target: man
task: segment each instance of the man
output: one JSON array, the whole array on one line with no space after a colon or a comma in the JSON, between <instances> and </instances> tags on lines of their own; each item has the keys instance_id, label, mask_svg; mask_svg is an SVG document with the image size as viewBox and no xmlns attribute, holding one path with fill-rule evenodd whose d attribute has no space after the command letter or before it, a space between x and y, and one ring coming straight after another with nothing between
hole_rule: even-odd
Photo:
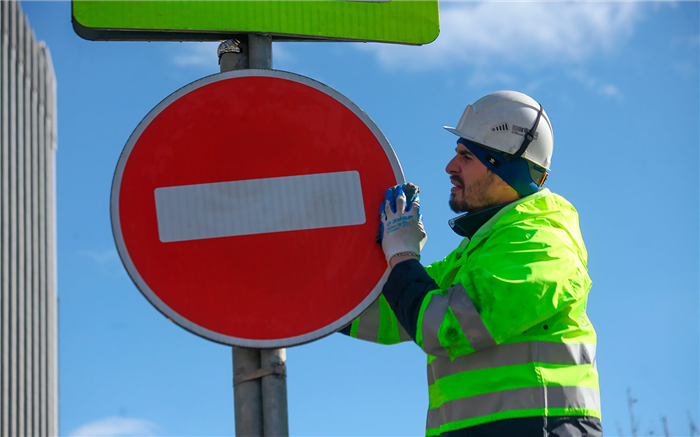
<instances>
[{"instance_id":1,"label":"man","mask_svg":"<svg viewBox=\"0 0 700 437\"><path fill-rule=\"evenodd\" d=\"M554 139L550 122L541 105L520 92L504 91L490 94L467 107L456 128L445 128L459 137L455 156L446 167L452 183L450 207L461 215L449 222L453 230L465 239L447 257L424 268L418 260L426 238L421 219L417 186L406 184L388 189L381 212L382 244L391 272L379 299L343 332L355 337L388 345L412 338L428 355L429 406L426 435L431 436L602 436L598 378L595 361L596 335L586 315L586 302L591 283L586 270L587 254L579 229L577 211L566 200L543 187L550 165Z\"/></svg>"}]
</instances>

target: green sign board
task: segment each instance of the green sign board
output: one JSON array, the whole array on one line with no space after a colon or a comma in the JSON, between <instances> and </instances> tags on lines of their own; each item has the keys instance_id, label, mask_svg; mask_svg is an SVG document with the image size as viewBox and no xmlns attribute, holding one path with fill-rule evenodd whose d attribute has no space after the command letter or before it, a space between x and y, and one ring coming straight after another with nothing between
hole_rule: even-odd
<instances>
[{"instance_id":1,"label":"green sign board","mask_svg":"<svg viewBox=\"0 0 700 437\"><path fill-rule=\"evenodd\" d=\"M426 44L432 42L439 34L438 0L229 0L225 1L207 0L200 1L178 0L129 1L113 0L101 1L89 0L72 0L73 27L78 35L88 40L125 40L198 41L227 39L236 34L256 33L272 35L274 40L302 40L369 41L409 44Z\"/></svg>"}]
</instances>

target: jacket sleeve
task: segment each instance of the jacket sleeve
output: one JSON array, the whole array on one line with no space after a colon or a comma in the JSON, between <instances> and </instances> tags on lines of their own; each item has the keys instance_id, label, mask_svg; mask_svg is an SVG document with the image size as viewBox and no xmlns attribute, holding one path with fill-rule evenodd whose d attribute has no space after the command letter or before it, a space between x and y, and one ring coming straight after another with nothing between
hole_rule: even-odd
<instances>
[{"instance_id":1,"label":"jacket sleeve","mask_svg":"<svg viewBox=\"0 0 700 437\"><path fill-rule=\"evenodd\" d=\"M577 300L584 298L590 285L583 260L565 230L533 224L529 226L509 227L496 231L473 254L465 253L467 261L455 267L454 279L443 288L422 285L443 274L425 270L418 261L412 260L396 264L383 290L384 295L401 323L425 352L431 355L453 358L503 343L509 339L550 318ZM446 270L444 262L439 269Z\"/></svg>"},{"instance_id":2,"label":"jacket sleeve","mask_svg":"<svg viewBox=\"0 0 700 437\"><path fill-rule=\"evenodd\" d=\"M380 344L390 345L413 340L406 332L398 321L396 316L382 294L362 314L349 325L342 329L340 332L351 337Z\"/></svg>"}]
</instances>

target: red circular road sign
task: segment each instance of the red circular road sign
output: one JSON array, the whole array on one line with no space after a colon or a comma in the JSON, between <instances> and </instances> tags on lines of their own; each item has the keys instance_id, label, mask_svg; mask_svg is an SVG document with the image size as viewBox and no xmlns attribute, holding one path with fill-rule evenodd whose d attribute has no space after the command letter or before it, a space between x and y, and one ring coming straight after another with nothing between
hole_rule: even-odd
<instances>
[{"instance_id":1,"label":"red circular road sign","mask_svg":"<svg viewBox=\"0 0 700 437\"><path fill-rule=\"evenodd\" d=\"M272 70L244 70L216 74L189 84L162 101L143 119L129 139L117 165L111 192L111 220L117 248L128 273L146 298L162 313L182 327L208 339L225 344L261 348L284 347L308 342L330 334L351 322L377 298L388 272L382 249L374 242L379 223L378 209L386 188L404 181L400 165L388 141L369 117L347 98L319 82L295 74Z\"/></svg>"}]
</instances>

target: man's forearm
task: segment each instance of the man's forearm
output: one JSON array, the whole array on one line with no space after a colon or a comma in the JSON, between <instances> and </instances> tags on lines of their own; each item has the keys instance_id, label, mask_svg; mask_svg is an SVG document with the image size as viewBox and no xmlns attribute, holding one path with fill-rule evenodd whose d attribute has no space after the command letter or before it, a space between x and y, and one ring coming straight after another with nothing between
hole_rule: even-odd
<instances>
[{"instance_id":1,"label":"man's forearm","mask_svg":"<svg viewBox=\"0 0 700 437\"><path fill-rule=\"evenodd\" d=\"M426 295L431 291L439 288L436 283L427 273L416 257L407 257L407 259L395 262L388 279L383 288L383 294L394 312L399 322L414 341L416 340L417 324L421 306Z\"/></svg>"}]
</instances>

